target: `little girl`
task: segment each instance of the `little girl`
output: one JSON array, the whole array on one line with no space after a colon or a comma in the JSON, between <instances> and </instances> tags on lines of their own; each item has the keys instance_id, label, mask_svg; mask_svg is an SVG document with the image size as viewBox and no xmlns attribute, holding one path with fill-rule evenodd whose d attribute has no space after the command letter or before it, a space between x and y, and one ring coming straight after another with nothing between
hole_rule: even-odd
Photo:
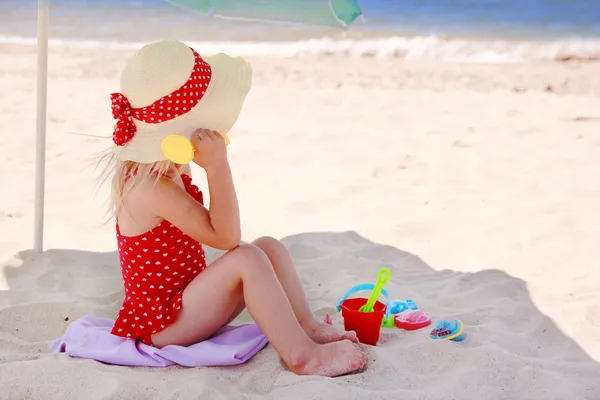
<instances>
[{"instance_id":1,"label":"little girl","mask_svg":"<svg viewBox=\"0 0 600 400\"><path fill-rule=\"evenodd\" d=\"M139 340L159 348L169 345L187 346L208 338L235 318L246 307L290 370L296 373L335 376L362 369L367 361L353 332L339 331L314 319L289 252L279 241L268 237L261 238L250 244L241 244L239 209L226 150L225 136L237 119L251 84L251 68L244 60L221 54L203 58L191 48L178 41L162 41L145 46L134 55L121 74L121 92L111 95L113 115L117 122L114 130L111 163L114 173L112 180L112 202L116 219L116 230L125 294L125 299L112 330L112 334ZM202 193L192 183L188 164L191 160L206 171L211 207L204 208ZM228 251L207 267L202 244Z\"/></svg>"}]
</instances>

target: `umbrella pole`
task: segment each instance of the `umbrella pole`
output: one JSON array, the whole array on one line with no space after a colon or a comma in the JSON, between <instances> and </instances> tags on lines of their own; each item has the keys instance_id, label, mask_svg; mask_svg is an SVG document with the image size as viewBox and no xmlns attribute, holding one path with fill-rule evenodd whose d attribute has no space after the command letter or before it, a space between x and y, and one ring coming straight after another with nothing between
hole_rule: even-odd
<instances>
[{"instance_id":1,"label":"umbrella pole","mask_svg":"<svg viewBox=\"0 0 600 400\"><path fill-rule=\"evenodd\" d=\"M38 0L37 48L37 108L36 131L36 157L35 180L35 205L34 228L34 252L41 252L43 249L44 199L45 179L46 126L47 116L47 89L48 67L48 36L49 14L49 0Z\"/></svg>"}]
</instances>

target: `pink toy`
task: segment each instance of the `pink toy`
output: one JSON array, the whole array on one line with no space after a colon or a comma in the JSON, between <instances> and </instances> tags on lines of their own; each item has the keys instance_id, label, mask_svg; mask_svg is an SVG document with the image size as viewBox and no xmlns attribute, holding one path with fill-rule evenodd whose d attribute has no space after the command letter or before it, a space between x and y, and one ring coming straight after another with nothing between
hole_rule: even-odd
<instances>
[{"instance_id":1,"label":"pink toy","mask_svg":"<svg viewBox=\"0 0 600 400\"><path fill-rule=\"evenodd\" d=\"M398 328L410 331L421 329L430 325L431 323L431 319L429 315L425 312L421 310L407 310L400 313L395 316L395 324Z\"/></svg>"}]
</instances>

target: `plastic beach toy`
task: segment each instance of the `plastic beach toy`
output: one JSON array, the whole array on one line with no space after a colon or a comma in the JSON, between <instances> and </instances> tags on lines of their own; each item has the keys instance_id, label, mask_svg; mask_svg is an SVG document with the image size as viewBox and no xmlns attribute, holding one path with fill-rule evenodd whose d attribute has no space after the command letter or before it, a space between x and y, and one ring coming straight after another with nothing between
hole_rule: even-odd
<instances>
[{"instance_id":1,"label":"plastic beach toy","mask_svg":"<svg viewBox=\"0 0 600 400\"><path fill-rule=\"evenodd\" d=\"M366 304L360 307L358 311L363 312L373 312L373 307L379 296L380 295L384 285L389 281L390 277L390 270L387 268L383 268L379 271L377 280L373 290Z\"/></svg>"},{"instance_id":2,"label":"plastic beach toy","mask_svg":"<svg viewBox=\"0 0 600 400\"><path fill-rule=\"evenodd\" d=\"M408 299L404 301L400 300L394 300L389 303L388 306L390 309L390 314L399 314L407 310L418 310L417 306L413 300Z\"/></svg>"},{"instance_id":3,"label":"plastic beach toy","mask_svg":"<svg viewBox=\"0 0 600 400\"><path fill-rule=\"evenodd\" d=\"M394 317L396 327L409 331L412 331L424 328L430 325L432 321L429 315L425 311L419 310L405 310Z\"/></svg>"},{"instance_id":4,"label":"plastic beach toy","mask_svg":"<svg viewBox=\"0 0 600 400\"><path fill-rule=\"evenodd\" d=\"M373 306L373 312L365 312L359 311L367 302L368 298L349 298L352 294L363 291L375 291L375 284L360 284L349 289L344 295L337 305L337 312L341 311L344 322L344 329L347 331L354 331L361 343L372 345L376 345L379 338L382 320L389 315L389 310L384 303L376 300ZM389 296L386 290L381 287L380 295L384 297L389 304Z\"/></svg>"},{"instance_id":5,"label":"plastic beach toy","mask_svg":"<svg viewBox=\"0 0 600 400\"><path fill-rule=\"evenodd\" d=\"M464 324L459 320L454 320L450 322L446 320L442 320L437 322L434 328L428 336L432 339L439 339L456 341L456 342L464 340L466 336L464 332Z\"/></svg>"},{"instance_id":6,"label":"plastic beach toy","mask_svg":"<svg viewBox=\"0 0 600 400\"><path fill-rule=\"evenodd\" d=\"M188 139L183 136L177 135L168 135L162 141L161 145L163 153L167 159L177 164L183 165L187 164L193 160L195 150L193 144ZM230 145L230 140L225 133L220 133L225 141L226 145Z\"/></svg>"},{"instance_id":7,"label":"plastic beach toy","mask_svg":"<svg viewBox=\"0 0 600 400\"><path fill-rule=\"evenodd\" d=\"M162 145L163 154L167 157L167 159L177 164L184 165L192 161L194 154L194 148L191 142L185 137L178 135L168 135L163 140L161 145Z\"/></svg>"},{"instance_id":8,"label":"plastic beach toy","mask_svg":"<svg viewBox=\"0 0 600 400\"><path fill-rule=\"evenodd\" d=\"M395 315L399 314L408 310L417 311L418 309L417 305L415 304L413 300L408 299L404 301L402 300L395 300L388 303L386 316L382 322L382 327L389 328L393 328L396 324Z\"/></svg>"}]
</instances>

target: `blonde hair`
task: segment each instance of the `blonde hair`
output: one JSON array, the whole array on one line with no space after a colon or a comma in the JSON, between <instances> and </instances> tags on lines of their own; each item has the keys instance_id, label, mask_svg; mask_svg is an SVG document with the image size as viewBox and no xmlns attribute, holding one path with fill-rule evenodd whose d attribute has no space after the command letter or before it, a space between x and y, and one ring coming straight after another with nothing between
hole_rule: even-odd
<instances>
[{"instance_id":1,"label":"blonde hair","mask_svg":"<svg viewBox=\"0 0 600 400\"><path fill-rule=\"evenodd\" d=\"M177 175L181 175L183 167L176 164L168 160L159 161L151 163L140 163L132 161L121 161L110 151L101 156L98 164L105 162L106 164L101 173L98 187L110 181L110 195L108 205L107 216L111 218L115 216L120 211L123 206L123 200L128 193L138 184L148 179L153 179L155 183L163 176L168 174L171 171L175 171Z\"/></svg>"}]
</instances>

